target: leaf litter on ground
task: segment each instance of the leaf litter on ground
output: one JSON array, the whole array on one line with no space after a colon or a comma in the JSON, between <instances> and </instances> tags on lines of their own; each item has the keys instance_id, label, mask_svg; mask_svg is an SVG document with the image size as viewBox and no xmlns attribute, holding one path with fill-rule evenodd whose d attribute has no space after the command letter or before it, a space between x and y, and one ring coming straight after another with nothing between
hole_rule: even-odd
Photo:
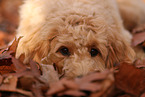
<instances>
[{"instance_id":1,"label":"leaf litter on ground","mask_svg":"<svg viewBox=\"0 0 145 97\"><path fill-rule=\"evenodd\" d=\"M143 60L137 59L134 63L130 64L126 63L118 63L117 67L111 69L107 69L103 72L97 72L91 73L81 78L72 79L72 80L64 78L62 78L58 81L53 83L49 83L41 78L42 69L41 68L39 64L32 60L28 63L29 65L22 64L25 57L23 54L19 59L17 59L15 57L16 50L19 40L14 40L12 44L8 47L7 44L8 42L12 41L15 36L15 30L18 25L18 14L11 14L18 9L15 9L16 6L17 8L22 4L22 0L16 0L12 3L11 4L9 0L1 0L0 5L2 5L0 10L0 15L3 17L0 17L0 52L0 97L55 97L60 96L79 97L145 97L145 59ZM143 25L133 29L133 35L132 46L137 47L135 46L140 46L144 48L145 48L145 25ZM7 6L10 6L11 10L12 11L7 11ZM8 22L5 20L9 20ZM53 75L51 76L55 76L57 75ZM2 29L5 28L7 29Z\"/></svg>"}]
</instances>

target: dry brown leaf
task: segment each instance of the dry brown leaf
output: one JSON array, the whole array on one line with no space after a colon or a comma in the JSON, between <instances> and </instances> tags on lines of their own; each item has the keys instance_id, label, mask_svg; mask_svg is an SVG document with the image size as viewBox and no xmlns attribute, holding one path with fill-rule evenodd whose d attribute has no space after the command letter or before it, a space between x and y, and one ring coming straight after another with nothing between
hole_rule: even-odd
<instances>
[{"instance_id":1,"label":"dry brown leaf","mask_svg":"<svg viewBox=\"0 0 145 97\"><path fill-rule=\"evenodd\" d=\"M1 69L0 73L3 74L14 72L16 72L16 69L19 71L22 70L19 68L23 66L21 65L22 63L20 65L20 62L17 61L19 60L17 60L13 57L11 55L15 56L16 49L18 42L20 39L19 37L18 41L15 40L12 45L7 49L9 50L4 50L6 51L1 54L0 55L0 65L1 63L0 67L0 71ZM16 66L17 68L14 67ZM18 66L18 62L19 64Z\"/></svg>"},{"instance_id":2,"label":"dry brown leaf","mask_svg":"<svg viewBox=\"0 0 145 97\"><path fill-rule=\"evenodd\" d=\"M142 46L145 47L145 42L143 42Z\"/></svg>"},{"instance_id":3,"label":"dry brown leaf","mask_svg":"<svg viewBox=\"0 0 145 97\"><path fill-rule=\"evenodd\" d=\"M31 90L32 89L32 85L35 83L35 79L31 76L27 76L29 75L21 77L20 76L18 83L18 87L20 87L22 89L27 90Z\"/></svg>"},{"instance_id":4,"label":"dry brown leaf","mask_svg":"<svg viewBox=\"0 0 145 97\"><path fill-rule=\"evenodd\" d=\"M0 66L0 74L4 74L17 72L15 70L15 68L13 64L9 66Z\"/></svg>"},{"instance_id":5,"label":"dry brown leaf","mask_svg":"<svg viewBox=\"0 0 145 97\"><path fill-rule=\"evenodd\" d=\"M107 76L109 72L107 71L106 71L99 73L100 72L96 73L93 73L83 77L84 78L82 78L78 80L76 80L78 84L79 83L80 84L84 82L85 83L91 82L99 80L104 80Z\"/></svg>"},{"instance_id":6,"label":"dry brown leaf","mask_svg":"<svg viewBox=\"0 0 145 97\"><path fill-rule=\"evenodd\" d=\"M120 66L119 70L120 71L115 74L115 78L116 82L115 83L117 87L118 88L122 90L127 93L129 93L136 96L142 95L141 94L144 90L145 92L145 71L140 69L138 69L134 66L126 63L122 63Z\"/></svg>"},{"instance_id":7,"label":"dry brown leaf","mask_svg":"<svg viewBox=\"0 0 145 97\"><path fill-rule=\"evenodd\" d=\"M17 84L18 78L14 76L10 76L6 77L3 81L3 83L0 87L0 91L4 91L15 92Z\"/></svg>"},{"instance_id":8,"label":"dry brown leaf","mask_svg":"<svg viewBox=\"0 0 145 97\"><path fill-rule=\"evenodd\" d=\"M58 96L61 96L59 97L66 95L64 96L68 96L79 97L86 96L86 94L80 91L76 90L69 90L62 93L59 93Z\"/></svg>"},{"instance_id":9,"label":"dry brown leaf","mask_svg":"<svg viewBox=\"0 0 145 97\"><path fill-rule=\"evenodd\" d=\"M32 89L31 89L34 95L34 97L44 97L43 93L41 88L36 86L37 85L33 85ZM47 90L47 89L46 88L46 90Z\"/></svg>"},{"instance_id":10,"label":"dry brown leaf","mask_svg":"<svg viewBox=\"0 0 145 97\"><path fill-rule=\"evenodd\" d=\"M39 76L40 76L40 70L38 69L40 69L39 65L35 62L31 60L29 64L30 64L31 70L32 71L34 75Z\"/></svg>"},{"instance_id":11,"label":"dry brown leaf","mask_svg":"<svg viewBox=\"0 0 145 97\"><path fill-rule=\"evenodd\" d=\"M2 97L29 97L27 96L19 93L13 92L8 92L4 93L6 94L2 93Z\"/></svg>"},{"instance_id":12,"label":"dry brown leaf","mask_svg":"<svg viewBox=\"0 0 145 97\"><path fill-rule=\"evenodd\" d=\"M51 96L49 95L54 95L56 93L64 91L66 89L62 83L63 82L59 81L58 82L50 84L50 88L47 92L46 95Z\"/></svg>"},{"instance_id":13,"label":"dry brown leaf","mask_svg":"<svg viewBox=\"0 0 145 97\"><path fill-rule=\"evenodd\" d=\"M133 34L143 32L145 31L145 24L143 24L139 26L134 28L132 32Z\"/></svg>"},{"instance_id":14,"label":"dry brown leaf","mask_svg":"<svg viewBox=\"0 0 145 97\"><path fill-rule=\"evenodd\" d=\"M114 82L114 77L112 72L111 72L107 74L109 75L100 83L102 86L101 90L97 92L93 92L95 93L91 92L93 93L89 96L92 97L112 97L108 95L113 95L116 93L113 91L117 91L113 89L115 89L114 86L115 85Z\"/></svg>"},{"instance_id":15,"label":"dry brown leaf","mask_svg":"<svg viewBox=\"0 0 145 97\"><path fill-rule=\"evenodd\" d=\"M145 71L145 59L143 60L137 59L134 63L134 65L138 68L142 69L142 67Z\"/></svg>"},{"instance_id":16,"label":"dry brown leaf","mask_svg":"<svg viewBox=\"0 0 145 97\"><path fill-rule=\"evenodd\" d=\"M46 64L41 64L41 71L42 73L41 78L45 80L46 83L49 83L47 82L52 83L59 81L59 79L57 71L55 71L53 66L51 65L46 65L48 64L44 65Z\"/></svg>"},{"instance_id":17,"label":"dry brown leaf","mask_svg":"<svg viewBox=\"0 0 145 97\"><path fill-rule=\"evenodd\" d=\"M102 89L102 85L101 84L91 83L87 83L79 85L79 89L82 90L86 91L95 92L100 91Z\"/></svg>"},{"instance_id":18,"label":"dry brown leaf","mask_svg":"<svg viewBox=\"0 0 145 97\"><path fill-rule=\"evenodd\" d=\"M0 75L0 86L2 84L3 80L3 76Z\"/></svg>"},{"instance_id":19,"label":"dry brown leaf","mask_svg":"<svg viewBox=\"0 0 145 97\"><path fill-rule=\"evenodd\" d=\"M26 69L25 71L13 73L3 75L3 76L7 76L11 75L16 76L19 78L19 77L28 76L34 76L32 71L30 69Z\"/></svg>"},{"instance_id":20,"label":"dry brown leaf","mask_svg":"<svg viewBox=\"0 0 145 97\"><path fill-rule=\"evenodd\" d=\"M16 89L15 92L20 93L29 97L34 97L32 93L31 92L19 89Z\"/></svg>"},{"instance_id":21,"label":"dry brown leaf","mask_svg":"<svg viewBox=\"0 0 145 97\"><path fill-rule=\"evenodd\" d=\"M6 51L5 48L0 48L0 54L4 53Z\"/></svg>"},{"instance_id":22,"label":"dry brown leaf","mask_svg":"<svg viewBox=\"0 0 145 97\"><path fill-rule=\"evenodd\" d=\"M79 86L79 89L82 90L93 92L102 91L106 90L107 88L111 86L112 86L112 81L114 84L114 79L111 79L107 80L108 78L108 75L110 75L110 72L108 71L103 72L93 73L80 79L77 79L76 81ZM109 82L110 83L111 81L111 85L109 86L108 85L104 86L103 84L106 79L107 81L106 83ZM105 90L102 90L103 89Z\"/></svg>"},{"instance_id":23,"label":"dry brown leaf","mask_svg":"<svg viewBox=\"0 0 145 97\"><path fill-rule=\"evenodd\" d=\"M127 94L125 94L123 95L117 97L132 97L134 96Z\"/></svg>"},{"instance_id":24,"label":"dry brown leaf","mask_svg":"<svg viewBox=\"0 0 145 97\"><path fill-rule=\"evenodd\" d=\"M137 33L133 35L132 44L132 46L136 46L144 42L145 40L145 32L140 32L142 33Z\"/></svg>"},{"instance_id":25,"label":"dry brown leaf","mask_svg":"<svg viewBox=\"0 0 145 97\"><path fill-rule=\"evenodd\" d=\"M139 97L145 97L145 93L144 93Z\"/></svg>"},{"instance_id":26,"label":"dry brown leaf","mask_svg":"<svg viewBox=\"0 0 145 97\"><path fill-rule=\"evenodd\" d=\"M12 63L11 59L11 55L8 53L3 53L5 54L0 54L0 66L10 66Z\"/></svg>"},{"instance_id":27,"label":"dry brown leaf","mask_svg":"<svg viewBox=\"0 0 145 97\"><path fill-rule=\"evenodd\" d=\"M44 97L42 92L41 89L33 86L33 88L31 89L34 95L34 97Z\"/></svg>"},{"instance_id":28,"label":"dry brown leaf","mask_svg":"<svg viewBox=\"0 0 145 97\"><path fill-rule=\"evenodd\" d=\"M0 45L1 47L5 45L5 41L4 40L6 36L6 34L4 32L0 31Z\"/></svg>"},{"instance_id":29,"label":"dry brown leaf","mask_svg":"<svg viewBox=\"0 0 145 97\"><path fill-rule=\"evenodd\" d=\"M142 24L144 25L140 25L139 27L134 28L132 33L133 33L132 46L136 46L142 44L140 43L144 44L145 42L145 24Z\"/></svg>"},{"instance_id":30,"label":"dry brown leaf","mask_svg":"<svg viewBox=\"0 0 145 97\"><path fill-rule=\"evenodd\" d=\"M12 56L12 61L15 67L17 72L21 72L26 70L27 68L27 66L25 65L19 60L13 57Z\"/></svg>"},{"instance_id":31,"label":"dry brown leaf","mask_svg":"<svg viewBox=\"0 0 145 97\"><path fill-rule=\"evenodd\" d=\"M17 41L16 37L15 39L8 49L8 51L11 51L13 56L15 57L15 55L17 47L19 40L23 37L20 37Z\"/></svg>"},{"instance_id":32,"label":"dry brown leaf","mask_svg":"<svg viewBox=\"0 0 145 97\"><path fill-rule=\"evenodd\" d=\"M0 73L3 74L15 72L16 69L15 68L12 62L11 55L8 54L10 53L3 53L5 54L0 54Z\"/></svg>"},{"instance_id":33,"label":"dry brown leaf","mask_svg":"<svg viewBox=\"0 0 145 97\"><path fill-rule=\"evenodd\" d=\"M79 89L78 85L73 81L72 80L62 79L61 81L64 86L69 89L77 89L75 90Z\"/></svg>"},{"instance_id":34,"label":"dry brown leaf","mask_svg":"<svg viewBox=\"0 0 145 97\"><path fill-rule=\"evenodd\" d=\"M25 56L24 54L21 54L18 60L23 63L24 62Z\"/></svg>"}]
</instances>

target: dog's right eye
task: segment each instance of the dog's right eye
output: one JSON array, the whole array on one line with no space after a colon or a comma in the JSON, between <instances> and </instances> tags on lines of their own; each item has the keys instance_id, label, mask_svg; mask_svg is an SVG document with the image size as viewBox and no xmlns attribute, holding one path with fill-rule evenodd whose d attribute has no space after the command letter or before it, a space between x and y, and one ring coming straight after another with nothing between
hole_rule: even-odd
<instances>
[{"instance_id":1,"label":"dog's right eye","mask_svg":"<svg viewBox=\"0 0 145 97\"><path fill-rule=\"evenodd\" d=\"M91 56L93 57L97 56L99 52L98 51L97 49L92 48L90 52Z\"/></svg>"},{"instance_id":2,"label":"dog's right eye","mask_svg":"<svg viewBox=\"0 0 145 97\"><path fill-rule=\"evenodd\" d=\"M59 50L60 53L65 56L69 56L70 54L69 49L66 47L61 47Z\"/></svg>"}]
</instances>

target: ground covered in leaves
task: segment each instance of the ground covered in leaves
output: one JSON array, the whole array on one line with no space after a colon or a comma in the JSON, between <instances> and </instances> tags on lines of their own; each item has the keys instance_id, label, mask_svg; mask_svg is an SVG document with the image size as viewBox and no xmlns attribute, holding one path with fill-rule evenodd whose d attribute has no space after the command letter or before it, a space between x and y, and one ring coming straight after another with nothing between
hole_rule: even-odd
<instances>
[{"instance_id":1,"label":"ground covered in leaves","mask_svg":"<svg viewBox=\"0 0 145 97\"><path fill-rule=\"evenodd\" d=\"M21 0L13 0L13 2L9 2L12 0L0 0L0 97L59 97L57 96L66 97L66 96L73 97L145 97L145 59L141 60L137 59L134 63L130 64L125 63L121 63L117 64L117 66L109 70L107 69L103 72L95 72L81 78L77 78L73 80L68 80L64 78L63 78L59 81L51 84L45 81L40 77L41 75L41 67L37 63L32 60L29 64L29 67L25 65L22 63L23 57L23 56L19 59L14 58L18 41L14 41L12 45L8 46L8 43L14 39L15 35L15 29L17 28L18 24L18 7L21 3L22 4ZM141 26L136 28L132 31L134 38L133 36L132 46L134 47L139 46L145 50L145 25L141 25Z\"/></svg>"}]
</instances>

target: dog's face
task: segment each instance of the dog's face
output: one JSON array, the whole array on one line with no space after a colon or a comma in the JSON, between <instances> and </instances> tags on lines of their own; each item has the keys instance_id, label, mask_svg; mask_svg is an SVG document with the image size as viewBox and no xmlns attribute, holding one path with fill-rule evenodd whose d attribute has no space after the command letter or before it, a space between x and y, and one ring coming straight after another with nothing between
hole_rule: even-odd
<instances>
[{"instance_id":1,"label":"dog's face","mask_svg":"<svg viewBox=\"0 0 145 97\"><path fill-rule=\"evenodd\" d=\"M124 61L129 62L133 61L134 53L132 49L129 45L129 44L121 33L118 29L114 24L108 24L108 21L104 21L106 20L101 15L100 17L96 16L90 16L70 15L70 16L58 17L51 19L51 21L45 23L39 32L35 33L35 35L31 35L31 37L25 37L20 41L19 46L17 51L17 55L18 57L21 53L25 53L27 59L31 57L33 57L34 54L38 56L38 60L43 58L45 59L41 62L45 62L45 64L50 64L50 65L54 64L57 68L59 73L65 72L65 76L69 78L72 78L88 74L89 73L97 70L102 71L106 68L114 67L113 66L113 64ZM36 49L33 52L32 49Z\"/></svg>"},{"instance_id":2,"label":"dog's face","mask_svg":"<svg viewBox=\"0 0 145 97\"><path fill-rule=\"evenodd\" d=\"M83 31L76 33L73 31L72 33L67 32L59 35L57 36L52 40L51 41L50 46L49 59L51 59L55 65L62 69L62 70L59 71L65 71L65 76L69 77L73 77L80 76L87 74L96 70L100 70L101 71L105 69L105 65L106 57L108 52L107 45L106 37L98 34L98 35L91 31L89 32Z\"/></svg>"},{"instance_id":3,"label":"dog's face","mask_svg":"<svg viewBox=\"0 0 145 97\"><path fill-rule=\"evenodd\" d=\"M85 75L91 72L96 71L102 71L106 68L112 67L115 63L122 61L129 61L132 59L133 55L134 54L132 50L125 40L124 41L122 37L119 33L115 32L117 31L116 29L110 30L108 30L108 28L105 24L105 20L100 20L101 22L97 25L93 25L93 23L90 19L86 24L83 22L88 20L82 19L82 22L81 20L76 22L74 21L70 25L68 22L68 25L64 27L59 26L58 29L53 28L52 33L49 33L49 52L47 58L44 60L47 62L53 64L57 67L59 73L65 72L65 77L72 78ZM104 21L104 25L100 24ZM67 21L70 22L72 21Z\"/></svg>"}]
</instances>

